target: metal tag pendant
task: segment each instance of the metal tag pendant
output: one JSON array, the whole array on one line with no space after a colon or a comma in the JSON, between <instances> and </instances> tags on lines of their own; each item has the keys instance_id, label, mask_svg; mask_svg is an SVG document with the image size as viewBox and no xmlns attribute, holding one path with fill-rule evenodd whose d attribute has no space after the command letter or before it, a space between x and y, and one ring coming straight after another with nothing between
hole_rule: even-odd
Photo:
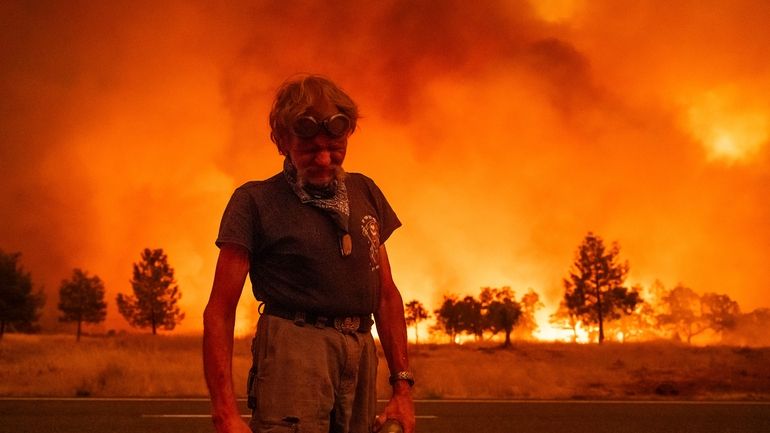
<instances>
[{"instance_id":1,"label":"metal tag pendant","mask_svg":"<svg viewBox=\"0 0 770 433\"><path fill-rule=\"evenodd\" d=\"M342 256L345 257L350 256L352 252L352 239L349 233L344 233L340 238L340 251Z\"/></svg>"}]
</instances>

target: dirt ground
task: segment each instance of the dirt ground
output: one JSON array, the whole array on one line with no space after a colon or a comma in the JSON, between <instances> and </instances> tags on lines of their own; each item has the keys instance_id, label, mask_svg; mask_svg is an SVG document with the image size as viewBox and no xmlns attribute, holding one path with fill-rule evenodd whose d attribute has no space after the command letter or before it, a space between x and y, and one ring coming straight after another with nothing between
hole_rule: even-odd
<instances>
[{"instance_id":1,"label":"dirt ground","mask_svg":"<svg viewBox=\"0 0 770 433\"><path fill-rule=\"evenodd\" d=\"M770 348L750 348L723 346L696 347L666 342L592 345L560 343L516 343L510 348L504 349L495 344L435 345L411 346L410 359L417 381L414 391L415 398L530 399L607 399L770 400ZM0 342L0 396L178 397L207 395L201 364L201 338L197 336L122 335L107 337L85 337L79 344L69 335L25 335L7 334ZM234 370L236 389L242 395L250 362L249 340L236 340ZM381 356L379 371L380 398L388 397L387 367Z\"/></svg>"},{"instance_id":2,"label":"dirt ground","mask_svg":"<svg viewBox=\"0 0 770 433\"><path fill-rule=\"evenodd\" d=\"M444 345L425 346L412 349L411 361L420 384L417 394L421 397L442 398L581 399L735 399L770 400L770 348L743 348L723 346L694 347L666 342L592 345L557 343L518 343L507 349L491 346L466 345L453 347Z\"/></svg>"}]
</instances>

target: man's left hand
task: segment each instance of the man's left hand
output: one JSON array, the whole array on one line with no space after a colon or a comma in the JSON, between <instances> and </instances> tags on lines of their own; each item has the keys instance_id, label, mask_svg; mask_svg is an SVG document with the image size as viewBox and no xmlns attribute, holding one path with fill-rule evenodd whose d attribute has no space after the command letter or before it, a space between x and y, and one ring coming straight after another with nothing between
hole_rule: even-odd
<instances>
[{"instance_id":1,"label":"man's left hand","mask_svg":"<svg viewBox=\"0 0 770 433\"><path fill-rule=\"evenodd\" d=\"M404 381L397 381L394 385L393 395L387 404L382 414L376 417L374 425L374 432L379 432L386 421L391 419L399 422L403 428L404 433L414 433L415 427L415 416L414 405L409 384Z\"/></svg>"}]
</instances>

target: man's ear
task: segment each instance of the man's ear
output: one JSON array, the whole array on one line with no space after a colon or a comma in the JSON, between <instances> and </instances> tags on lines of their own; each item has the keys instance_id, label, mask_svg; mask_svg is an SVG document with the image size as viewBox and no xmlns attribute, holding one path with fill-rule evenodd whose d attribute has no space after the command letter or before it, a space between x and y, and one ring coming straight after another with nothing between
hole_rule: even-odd
<instances>
[{"instance_id":1,"label":"man's ear","mask_svg":"<svg viewBox=\"0 0 770 433\"><path fill-rule=\"evenodd\" d=\"M280 155L285 156L289 154L288 143L288 137L284 136L279 136L276 144Z\"/></svg>"}]
</instances>

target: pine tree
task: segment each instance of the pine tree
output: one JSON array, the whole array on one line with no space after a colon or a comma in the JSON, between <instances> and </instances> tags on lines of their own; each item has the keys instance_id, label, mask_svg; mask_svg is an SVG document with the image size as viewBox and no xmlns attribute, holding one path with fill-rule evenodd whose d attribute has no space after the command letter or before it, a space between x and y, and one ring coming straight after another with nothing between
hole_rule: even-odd
<instances>
[{"instance_id":1,"label":"pine tree","mask_svg":"<svg viewBox=\"0 0 770 433\"><path fill-rule=\"evenodd\" d=\"M563 280L565 291L564 301L568 309L576 314L586 324L597 324L599 329L599 343L604 342L604 322L619 318L621 314L630 314L641 300L638 292L629 290L623 286L629 267L627 262L619 262L619 247L616 242L608 251L601 238L589 232L579 247L568 279Z\"/></svg>"},{"instance_id":2,"label":"pine tree","mask_svg":"<svg viewBox=\"0 0 770 433\"><path fill-rule=\"evenodd\" d=\"M141 262L133 264L133 277L130 281L133 289L133 295L118 294L116 301L120 313L132 326L142 328L150 327L154 336L160 327L167 330L173 330L178 323L185 318L177 304L182 295L174 279L174 270L169 264L166 254L160 249L151 250L147 248L141 253Z\"/></svg>"},{"instance_id":3,"label":"pine tree","mask_svg":"<svg viewBox=\"0 0 770 433\"><path fill-rule=\"evenodd\" d=\"M0 339L9 326L18 330L34 330L39 312L45 301L42 291L34 292L30 273L26 272L19 263L21 254L17 253L7 254L0 250Z\"/></svg>"},{"instance_id":4,"label":"pine tree","mask_svg":"<svg viewBox=\"0 0 770 433\"><path fill-rule=\"evenodd\" d=\"M97 276L89 277L87 272L74 268L71 280L63 280L59 292L60 301L58 307L62 312L62 316L58 319L63 322L77 322L77 341L80 341L82 322L99 323L105 320L107 306L104 300L105 289L102 280Z\"/></svg>"}]
</instances>

